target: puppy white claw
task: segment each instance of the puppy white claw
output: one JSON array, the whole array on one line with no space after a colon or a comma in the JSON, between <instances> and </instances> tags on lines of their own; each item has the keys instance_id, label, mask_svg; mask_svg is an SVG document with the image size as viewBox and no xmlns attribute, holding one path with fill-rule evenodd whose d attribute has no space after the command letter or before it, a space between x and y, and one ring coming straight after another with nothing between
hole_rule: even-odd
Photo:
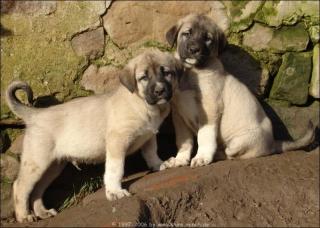
<instances>
[{"instance_id":1,"label":"puppy white claw","mask_svg":"<svg viewBox=\"0 0 320 228\"><path fill-rule=\"evenodd\" d=\"M121 190L106 190L106 198L111 201L112 201L123 198L123 197L127 196L127 197L132 195L128 192L128 191L124 189L119 189Z\"/></svg>"},{"instance_id":2,"label":"puppy white claw","mask_svg":"<svg viewBox=\"0 0 320 228\"><path fill-rule=\"evenodd\" d=\"M189 159L182 158L178 158L172 157L170 158L161 164L160 169L160 171L163 170L170 168L185 166L187 166L189 163Z\"/></svg>"},{"instance_id":3,"label":"puppy white claw","mask_svg":"<svg viewBox=\"0 0 320 228\"><path fill-rule=\"evenodd\" d=\"M208 158L202 157L194 157L191 161L191 168L193 168L207 165L211 163L212 161L213 160Z\"/></svg>"}]
</instances>

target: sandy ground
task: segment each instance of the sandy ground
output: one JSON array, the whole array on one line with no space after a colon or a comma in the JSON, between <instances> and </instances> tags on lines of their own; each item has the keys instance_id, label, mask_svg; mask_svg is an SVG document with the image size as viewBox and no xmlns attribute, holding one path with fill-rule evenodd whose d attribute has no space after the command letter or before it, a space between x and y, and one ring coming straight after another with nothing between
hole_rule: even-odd
<instances>
[{"instance_id":1,"label":"sandy ground","mask_svg":"<svg viewBox=\"0 0 320 228\"><path fill-rule=\"evenodd\" d=\"M28 224L4 223L0 225L12 227L20 226L47 227L70 226L75 227L82 226L99 227L122 226L138 226L142 227L153 226L218 226L284 226L319 227L319 147L310 152L299 151L248 160L219 161L207 166L194 169L187 167L178 168L154 173L141 172L127 177L124 185L134 196L111 202L106 201L103 188L88 196L79 204L61 212L56 217Z\"/></svg>"}]
</instances>

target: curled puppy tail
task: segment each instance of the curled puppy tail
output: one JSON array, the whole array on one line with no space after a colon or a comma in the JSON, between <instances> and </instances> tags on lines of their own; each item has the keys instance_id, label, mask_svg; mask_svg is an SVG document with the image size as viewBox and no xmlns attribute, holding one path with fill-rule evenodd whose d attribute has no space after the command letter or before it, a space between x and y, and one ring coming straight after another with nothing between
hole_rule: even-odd
<instances>
[{"instance_id":1,"label":"curled puppy tail","mask_svg":"<svg viewBox=\"0 0 320 228\"><path fill-rule=\"evenodd\" d=\"M12 112L16 115L24 120L30 119L29 118L34 111L34 108L30 107L31 105L32 107L33 98L33 94L32 90L28 84L24 82L20 81L13 81L9 86L6 92L6 100L9 107ZM16 91L19 91L17 90L22 90L26 93L28 101L28 105L23 104L16 96Z\"/></svg>"},{"instance_id":2,"label":"curled puppy tail","mask_svg":"<svg viewBox=\"0 0 320 228\"><path fill-rule=\"evenodd\" d=\"M312 143L315 137L315 130L313 125L311 121L309 121L307 132L306 131L305 135L298 139L294 141L275 141L275 152L278 153L295 150L300 149L309 145Z\"/></svg>"}]
</instances>

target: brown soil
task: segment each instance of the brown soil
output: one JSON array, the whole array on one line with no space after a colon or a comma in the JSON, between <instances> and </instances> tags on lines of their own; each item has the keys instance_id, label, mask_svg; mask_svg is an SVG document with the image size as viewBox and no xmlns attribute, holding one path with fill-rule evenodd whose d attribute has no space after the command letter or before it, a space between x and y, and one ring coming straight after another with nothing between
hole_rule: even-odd
<instances>
[{"instance_id":1,"label":"brown soil","mask_svg":"<svg viewBox=\"0 0 320 228\"><path fill-rule=\"evenodd\" d=\"M163 226L173 225L178 226L235 226L239 227L246 226L280 226L319 227L319 148L310 152L297 151L261 158L246 160L222 161L216 162L208 166L194 169L187 167L179 168L148 174L144 172L132 175L125 180L124 185L134 196L112 202L106 201L103 188L85 198L80 204L65 210L53 218L27 224L1 224L5 226L24 226L45 227L70 226L74 227L81 226L99 227L120 226L140 226L144 227L152 225Z\"/></svg>"}]
</instances>

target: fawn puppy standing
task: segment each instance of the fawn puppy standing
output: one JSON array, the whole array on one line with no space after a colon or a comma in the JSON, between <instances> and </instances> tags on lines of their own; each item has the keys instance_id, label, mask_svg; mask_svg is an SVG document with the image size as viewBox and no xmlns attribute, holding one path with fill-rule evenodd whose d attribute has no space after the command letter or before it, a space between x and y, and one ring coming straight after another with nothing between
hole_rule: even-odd
<instances>
[{"instance_id":1,"label":"fawn puppy standing","mask_svg":"<svg viewBox=\"0 0 320 228\"><path fill-rule=\"evenodd\" d=\"M27 126L24 139L19 175L13 186L13 192L16 217L19 222L32 221L37 217L46 218L57 214L56 210L45 208L42 199L43 193L50 184L61 172L67 161L73 161L91 163L105 162L105 168L104 181L107 199L115 200L131 194L121 187L121 180L123 176L125 156L134 152L141 148L143 156L151 169L158 170L162 161L157 154L156 134L160 125L170 111L170 106L168 102L171 98L175 90L177 77L183 65L170 54L154 50L147 51L131 60L119 75L121 84L111 93L75 99L69 102L47 108L35 108L22 104L17 98L15 94L17 90L24 90L27 94L30 105L32 101L32 89L24 82L12 82L7 91L7 102L11 110L18 116L24 120ZM29 200L33 209L34 215L29 208Z\"/></svg>"}]
</instances>

